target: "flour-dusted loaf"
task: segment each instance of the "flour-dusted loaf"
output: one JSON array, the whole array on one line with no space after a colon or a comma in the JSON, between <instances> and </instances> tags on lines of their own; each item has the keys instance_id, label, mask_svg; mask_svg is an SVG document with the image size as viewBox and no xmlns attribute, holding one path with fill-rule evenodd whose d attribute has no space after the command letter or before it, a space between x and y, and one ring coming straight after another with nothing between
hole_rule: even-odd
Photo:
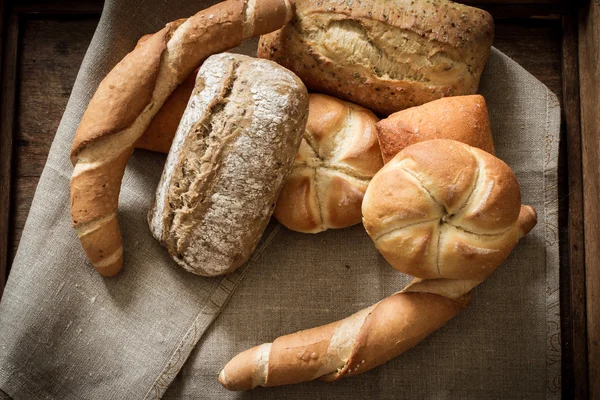
<instances>
[{"instance_id":1,"label":"flour-dusted loaf","mask_svg":"<svg viewBox=\"0 0 600 400\"><path fill-rule=\"evenodd\" d=\"M255 248L271 216L285 177L290 169L298 150L308 115L308 94L304 85L293 73L270 61L226 53L208 58L200 69L194 90L176 133L156 194L155 203L149 214L149 223L153 234L167 249L175 261L188 271L205 276L213 276L230 272L244 263Z\"/></svg>"},{"instance_id":2,"label":"flour-dusted loaf","mask_svg":"<svg viewBox=\"0 0 600 400\"><path fill-rule=\"evenodd\" d=\"M361 105L385 116L397 111L442 97L475 93L492 44L494 26L492 18L486 11L445 0L296 0L296 16L278 31L261 36L258 52L259 56L273 60L295 72L311 90L332 95Z\"/></svg>"}]
</instances>

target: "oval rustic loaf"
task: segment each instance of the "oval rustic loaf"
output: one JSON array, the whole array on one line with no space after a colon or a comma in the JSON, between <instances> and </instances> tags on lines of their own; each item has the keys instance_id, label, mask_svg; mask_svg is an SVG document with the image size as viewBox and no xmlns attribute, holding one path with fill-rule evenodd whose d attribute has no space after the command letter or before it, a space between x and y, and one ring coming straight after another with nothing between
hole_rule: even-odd
<instances>
[{"instance_id":1,"label":"oval rustic loaf","mask_svg":"<svg viewBox=\"0 0 600 400\"><path fill-rule=\"evenodd\" d=\"M295 72L311 90L328 94L359 104L385 116L397 111L443 97L475 93L492 44L494 26L492 18L486 11L445 0L430 1L376 0L369 1L351 0L296 0L296 16L278 31L262 36L259 44L258 55L275 61Z\"/></svg>"},{"instance_id":2,"label":"oval rustic loaf","mask_svg":"<svg viewBox=\"0 0 600 400\"><path fill-rule=\"evenodd\" d=\"M270 61L226 53L208 58L199 71L195 87L174 139L156 194L156 201L149 214L149 223L154 236L166 247L175 261L188 271L205 276L220 275L234 270L246 261L256 246L271 216L285 177L289 171L297 152L305 128L308 111L308 94L304 85L292 72Z\"/></svg>"}]
</instances>

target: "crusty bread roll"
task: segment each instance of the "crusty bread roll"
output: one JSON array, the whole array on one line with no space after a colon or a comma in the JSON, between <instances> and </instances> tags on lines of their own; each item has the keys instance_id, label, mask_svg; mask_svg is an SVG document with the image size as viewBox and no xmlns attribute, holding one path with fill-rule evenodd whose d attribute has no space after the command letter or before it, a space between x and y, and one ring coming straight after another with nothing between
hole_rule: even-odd
<instances>
[{"instance_id":1,"label":"crusty bread roll","mask_svg":"<svg viewBox=\"0 0 600 400\"><path fill-rule=\"evenodd\" d=\"M194 90L176 133L156 194L156 199L148 218L153 235L166 247L175 261L188 271L205 276L220 275L234 270L246 261L256 246L274 210L275 202L299 148L308 113L308 94L300 79L288 70L271 61L225 53L208 58L200 69Z\"/></svg>"},{"instance_id":2,"label":"crusty bread roll","mask_svg":"<svg viewBox=\"0 0 600 400\"><path fill-rule=\"evenodd\" d=\"M449 139L456 140L481 149L495 155L493 141L485 99L480 95L468 95L442 98L425 104L397 112L377 123L378 138L384 162L388 162L399 152L408 146L423 141L435 139Z\"/></svg>"},{"instance_id":3,"label":"crusty bread roll","mask_svg":"<svg viewBox=\"0 0 600 400\"><path fill-rule=\"evenodd\" d=\"M305 133L291 172L287 178L276 205L274 214L278 221L291 230L307 233L316 233L332 228L344 228L361 222L361 209L362 199L370 179L383 165L376 136L375 123L379 120L372 112L360 106L321 94L309 94L309 115Z\"/></svg>"},{"instance_id":4,"label":"crusty bread roll","mask_svg":"<svg viewBox=\"0 0 600 400\"><path fill-rule=\"evenodd\" d=\"M392 266L400 271L420 278L481 279L505 260L519 238L518 220L521 210L521 200L518 182L512 170L502 161L486 152L459 142L450 140L431 140L407 147L381 169L371 181L364 198L362 208L364 225L379 251Z\"/></svg>"},{"instance_id":5,"label":"crusty bread roll","mask_svg":"<svg viewBox=\"0 0 600 400\"><path fill-rule=\"evenodd\" d=\"M387 247L378 246L397 269L410 274L434 279L417 278L401 291L340 321L277 338L273 343L267 343L242 352L229 361L220 373L219 380L228 390L248 390L258 386L272 386L297 383L317 379L331 381L365 372L390 360L419 343L422 339L441 327L469 304L472 290L496 269L515 244L535 226L537 219L534 208L520 204L519 186L507 165L488 153L452 140L434 140L413 145L401 152L374 177L367 190L363 204L365 226L376 242L383 240ZM386 242L387 235L393 239Z\"/></svg>"},{"instance_id":6,"label":"crusty bread roll","mask_svg":"<svg viewBox=\"0 0 600 400\"><path fill-rule=\"evenodd\" d=\"M83 115L72 144L71 157L74 169L71 181L71 209L72 221L87 256L95 268L104 276L114 276L121 270L123 263L122 239L117 218L117 208L121 182L127 162L137 141L170 94L210 55L235 47L245 39L275 30L291 18L292 10L288 0L228 0L201 11L189 18L170 22L164 29L141 40L133 51L125 56L111 71L100 84Z\"/></svg>"},{"instance_id":7,"label":"crusty bread roll","mask_svg":"<svg viewBox=\"0 0 600 400\"><path fill-rule=\"evenodd\" d=\"M278 31L262 36L259 44L258 55L275 61L295 72L311 90L328 94L359 104L385 116L397 111L443 97L476 93L481 75L492 45L494 25L490 14L482 10L445 0L432 1L428 0L383 0L361 1L333 0L296 0L296 17Z\"/></svg>"}]
</instances>

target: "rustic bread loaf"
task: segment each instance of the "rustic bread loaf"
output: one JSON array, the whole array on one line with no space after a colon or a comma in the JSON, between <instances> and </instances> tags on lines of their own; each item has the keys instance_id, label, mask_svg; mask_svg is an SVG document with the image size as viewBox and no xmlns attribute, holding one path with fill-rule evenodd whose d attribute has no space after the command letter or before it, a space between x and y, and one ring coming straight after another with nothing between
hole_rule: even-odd
<instances>
[{"instance_id":1,"label":"rustic bread loaf","mask_svg":"<svg viewBox=\"0 0 600 400\"><path fill-rule=\"evenodd\" d=\"M285 182L277 203L274 214L278 221L291 230L307 233L316 233L332 228L344 228L361 222L361 209L362 199L370 179L383 165L376 135L375 124L378 120L372 112L360 106L321 94L309 94L309 115L305 133L292 169Z\"/></svg>"},{"instance_id":2,"label":"rustic bread loaf","mask_svg":"<svg viewBox=\"0 0 600 400\"><path fill-rule=\"evenodd\" d=\"M519 239L519 218L521 211L521 201L519 185L513 172L504 162L484 151L453 140L431 140L407 147L382 168L371 181L364 198L362 208L364 226L385 259L396 269L419 278L482 279L503 262Z\"/></svg>"},{"instance_id":3,"label":"rustic bread loaf","mask_svg":"<svg viewBox=\"0 0 600 400\"><path fill-rule=\"evenodd\" d=\"M449 139L456 140L481 149L495 155L493 140L489 122L487 107L482 95L469 95L442 98L431 102L395 113L377 123L378 138L384 162L388 162L399 152L408 146L423 141L435 139Z\"/></svg>"},{"instance_id":4,"label":"rustic bread loaf","mask_svg":"<svg viewBox=\"0 0 600 400\"><path fill-rule=\"evenodd\" d=\"M308 111L308 94L300 79L288 70L272 62L244 56L225 53L208 58L200 69L193 92L176 134L157 190L155 203L149 213L149 224L153 234L168 250L175 261L188 271L205 276L220 275L234 270L246 261L256 246L271 216L284 179L291 167L305 128Z\"/></svg>"},{"instance_id":5,"label":"rustic bread loaf","mask_svg":"<svg viewBox=\"0 0 600 400\"><path fill-rule=\"evenodd\" d=\"M375 0L371 1L325 0L296 0L296 14L289 23L276 32L262 36L259 44L258 55L275 61L295 72L311 90L328 94L362 105L382 115L386 115L442 97L475 93L492 44L494 24L490 14L482 10L444 0Z\"/></svg>"}]
</instances>

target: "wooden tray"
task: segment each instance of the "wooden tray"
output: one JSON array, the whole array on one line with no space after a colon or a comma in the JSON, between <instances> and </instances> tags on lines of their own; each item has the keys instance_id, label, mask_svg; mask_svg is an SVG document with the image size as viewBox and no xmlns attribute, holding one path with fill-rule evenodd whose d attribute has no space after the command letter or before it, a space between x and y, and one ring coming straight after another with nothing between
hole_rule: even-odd
<instances>
[{"instance_id":1,"label":"wooden tray","mask_svg":"<svg viewBox=\"0 0 600 400\"><path fill-rule=\"evenodd\" d=\"M559 218L561 261L561 290L560 297L562 348L562 398L600 399L600 264L600 88L600 0L569 2L565 0L472 0L464 2L489 10L496 20L495 46L515 60L550 88L560 99L563 112L559 166ZM0 137L0 297L14 257L39 177L43 169L48 151L64 110L79 67L102 11L103 0L63 1L0 1L0 26L2 49L1 70Z\"/></svg>"}]
</instances>

